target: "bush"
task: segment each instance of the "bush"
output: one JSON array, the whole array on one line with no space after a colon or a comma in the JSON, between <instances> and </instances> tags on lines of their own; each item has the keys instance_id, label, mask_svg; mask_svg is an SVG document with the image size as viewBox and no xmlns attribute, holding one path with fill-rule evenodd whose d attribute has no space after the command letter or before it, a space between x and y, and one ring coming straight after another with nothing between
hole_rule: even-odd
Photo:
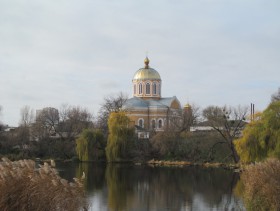
<instances>
[{"instance_id":1,"label":"bush","mask_svg":"<svg viewBox=\"0 0 280 211\"><path fill-rule=\"evenodd\" d=\"M6 158L2 158L3 162L0 162L0 210L12 211L13 210L23 211L28 210L40 211L47 210L61 210L74 211L84 209L86 211L87 207L84 195L83 186L81 180L74 178L75 182L74 183L70 183L66 180L59 177L57 171L46 163L38 169L35 168L35 162L31 160L21 160L12 162Z\"/></svg>"},{"instance_id":2,"label":"bush","mask_svg":"<svg viewBox=\"0 0 280 211\"><path fill-rule=\"evenodd\" d=\"M135 138L135 146L131 151L131 156L135 162L144 162L152 159L155 156L152 156L152 146L150 140L146 139L139 139L139 140Z\"/></svg>"},{"instance_id":3,"label":"bush","mask_svg":"<svg viewBox=\"0 0 280 211\"><path fill-rule=\"evenodd\" d=\"M246 206L248 210L280 210L280 161L276 159L269 159L263 163L259 163L255 165L249 165L241 175L241 180L244 186L244 190L243 195Z\"/></svg>"}]
</instances>

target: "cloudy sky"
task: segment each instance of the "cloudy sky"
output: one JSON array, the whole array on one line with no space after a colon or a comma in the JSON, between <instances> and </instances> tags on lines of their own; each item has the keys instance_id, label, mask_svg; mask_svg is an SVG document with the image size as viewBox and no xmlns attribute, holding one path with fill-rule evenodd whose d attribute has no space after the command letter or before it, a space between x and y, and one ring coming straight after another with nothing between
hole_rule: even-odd
<instances>
[{"instance_id":1,"label":"cloudy sky","mask_svg":"<svg viewBox=\"0 0 280 211\"><path fill-rule=\"evenodd\" d=\"M160 73L163 82L162 93L163 97L177 96L181 103L194 103L203 108L209 105L249 105L253 102L257 110L263 110L270 101L270 97L280 86L280 0L274 0L140 0L136 1L126 0L58 0L54 1L38 0L0 0L0 104L3 108L0 120L4 123L16 126L20 118L20 109L27 104L34 110L49 106L58 108L64 103L86 107L96 115L104 97L121 92L132 95L132 79L135 72L144 65L143 61L147 52L150 59L150 65Z\"/></svg>"}]
</instances>

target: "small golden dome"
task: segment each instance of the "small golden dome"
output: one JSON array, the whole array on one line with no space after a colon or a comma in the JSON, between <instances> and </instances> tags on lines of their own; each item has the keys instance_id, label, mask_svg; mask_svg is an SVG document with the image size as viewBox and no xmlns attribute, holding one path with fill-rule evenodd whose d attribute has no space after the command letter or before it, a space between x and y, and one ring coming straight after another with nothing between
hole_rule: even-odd
<instances>
[{"instance_id":1,"label":"small golden dome","mask_svg":"<svg viewBox=\"0 0 280 211\"><path fill-rule=\"evenodd\" d=\"M184 105L184 108L187 109L191 108L191 105L188 103Z\"/></svg>"}]
</instances>

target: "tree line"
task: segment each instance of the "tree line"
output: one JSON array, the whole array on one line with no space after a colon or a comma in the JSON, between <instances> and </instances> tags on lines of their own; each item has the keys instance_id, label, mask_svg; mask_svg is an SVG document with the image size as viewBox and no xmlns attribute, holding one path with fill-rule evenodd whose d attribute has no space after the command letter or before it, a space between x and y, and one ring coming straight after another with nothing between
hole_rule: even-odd
<instances>
[{"instance_id":1,"label":"tree line","mask_svg":"<svg viewBox=\"0 0 280 211\"><path fill-rule=\"evenodd\" d=\"M100 133L104 137L100 147L104 150L105 149L104 144L106 145L108 134L108 126L107 126L109 114L120 110L127 98L123 93L120 93L116 96L105 97L97 116L95 118L92 113L86 108L64 104L60 108L46 107L35 112L30 106L24 106L20 111L20 116L19 127L13 128L8 132L4 132L7 127L4 123L1 122L1 112L4 110L0 104L0 155L10 155L12 159L16 159L34 157L49 157L65 159L69 159L80 155L76 152L77 147L76 146L80 139L88 134L93 130L98 132L94 136L101 137ZM88 159L92 159L91 155L89 155ZM104 160L105 155L100 157ZM95 155L92 156L96 159Z\"/></svg>"},{"instance_id":2,"label":"tree line","mask_svg":"<svg viewBox=\"0 0 280 211\"><path fill-rule=\"evenodd\" d=\"M194 162L210 162L214 161L227 162L237 162L241 161L248 162L258 159L262 159L268 156L279 156L279 134L278 129L279 125L278 116L280 90L271 96L271 103L263 113L256 113L254 121L249 121L248 107L216 106L209 106L203 110L193 104L191 112L183 112L176 118L170 113L168 127L162 132L152 131L150 140L139 140L135 134L129 119L122 108L127 98L123 93L105 98L96 118L87 109L78 106L62 105L59 109L48 107L34 113L32 109L28 106L23 107L20 112L20 125L14 132L6 133L0 132L0 154L9 154L20 157L51 157L64 159L77 158L84 161L93 160L103 160L114 161L131 160L164 159L190 160ZM214 130L206 132L190 132L190 128L198 125L203 121Z\"/></svg>"}]
</instances>

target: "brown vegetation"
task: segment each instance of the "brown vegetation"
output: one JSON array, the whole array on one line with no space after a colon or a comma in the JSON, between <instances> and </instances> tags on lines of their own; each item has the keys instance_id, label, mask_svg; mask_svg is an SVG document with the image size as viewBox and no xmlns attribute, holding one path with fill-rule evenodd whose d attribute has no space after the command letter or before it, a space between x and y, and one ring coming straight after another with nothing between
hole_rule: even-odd
<instances>
[{"instance_id":1,"label":"brown vegetation","mask_svg":"<svg viewBox=\"0 0 280 211\"><path fill-rule=\"evenodd\" d=\"M49 210L65 210L69 211L80 210L87 210L83 187L81 180L74 178L74 182L69 183L67 180L60 178L56 170L46 163L38 168L35 167L35 162L31 160L21 160L13 162L4 157L0 163L0 210L7 210L5 211L14 210L22 211L29 210L39 211Z\"/></svg>"},{"instance_id":2,"label":"brown vegetation","mask_svg":"<svg viewBox=\"0 0 280 211\"><path fill-rule=\"evenodd\" d=\"M157 160L188 161L192 163L203 163L207 162L216 163L232 163L233 161L230 150L225 144L216 146L214 150L213 147L214 145L222 141L222 137L215 131L209 132L181 133L179 137L174 133L168 131L168 132L159 133L152 137L151 142L151 157Z\"/></svg>"},{"instance_id":3,"label":"brown vegetation","mask_svg":"<svg viewBox=\"0 0 280 211\"><path fill-rule=\"evenodd\" d=\"M248 210L280 210L280 161L276 159L268 159L267 161L253 165L248 166L242 174L241 176L241 180L244 186L244 190L243 193L246 206Z\"/></svg>"},{"instance_id":4,"label":"brown vegetation","mask_svg":"<svg viewBox=\"0 0 280 211\"><path fill-rule=\"evenodd\" d=\"M151 165L160 166L187 166L194 165L190 162L186 161L162 161L151 159L153 160L148 161L147 163Z\"/></svg>"}]
</instances>

